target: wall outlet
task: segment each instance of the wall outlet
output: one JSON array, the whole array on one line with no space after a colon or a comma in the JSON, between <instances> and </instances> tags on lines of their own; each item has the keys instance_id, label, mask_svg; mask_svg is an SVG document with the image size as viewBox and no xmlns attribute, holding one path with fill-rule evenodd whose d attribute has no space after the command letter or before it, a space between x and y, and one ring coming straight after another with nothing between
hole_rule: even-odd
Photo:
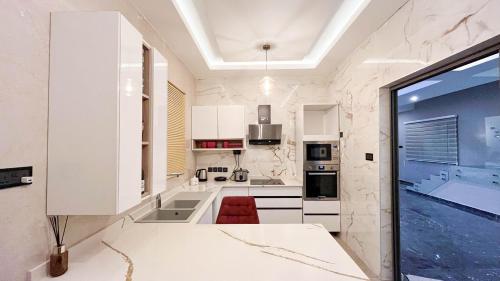
<instances>
[{"instance_id":1,"label":"wall outlet","mask_svg":"<svg viewBox=\"0 0 500 281\"><path fill-rule=\"evenodd\" d=\"M0 169L0 189L13 187L26 185L31 184L33 179L32 176L32 165L27 167L22 167L12 168Z\"/></svg>"}]
</instances>

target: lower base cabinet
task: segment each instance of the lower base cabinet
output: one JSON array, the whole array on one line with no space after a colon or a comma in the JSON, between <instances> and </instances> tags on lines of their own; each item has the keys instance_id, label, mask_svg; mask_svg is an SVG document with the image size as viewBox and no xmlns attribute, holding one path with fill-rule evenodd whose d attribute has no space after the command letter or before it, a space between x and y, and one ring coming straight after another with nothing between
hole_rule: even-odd
<instances>
[{"instance_id":1,"label":"lower base cabinet","mask_svg":"<svg viewBox=\"0 0 500 281\"><path fill-rule=\"evenodd\" d=\"M261 224L302 224L302 209L258 209L257 212L258 212L259 220Z\"/></svg>"},{"instance_id":2,"label":"lower base cabinet","mask_svg":"<svg viewBox=\"0 0 500 281\"><path fill-rule=\"evenodd\" d=\"M306 224L321 224L330 232L340 232L340 215L308 215L304 214L303 219L303 223Z\"/></svg>"},{"instance_id":3,"label":"lower base cabinet","mask_svg":"<svg viewBox=\"0 0 500 281\"><path fill-rule=\"evenodd\" d=\"M340 232L340 201L329 201L314 200L310 201L303 201L303 223L316 224L321 224L330 232Z\"/></svg>"},{"instance_id":4,"label":"lower base cabinet","mask_svg":"<svg viewBox=\"0 0 500 281\"><path fill-rule=\"evenodd\" d=\"M207 209L198 222L198 224L210 224L214 223L213 210L214 203L207 208Z\"/></svg>"}]
</instances>

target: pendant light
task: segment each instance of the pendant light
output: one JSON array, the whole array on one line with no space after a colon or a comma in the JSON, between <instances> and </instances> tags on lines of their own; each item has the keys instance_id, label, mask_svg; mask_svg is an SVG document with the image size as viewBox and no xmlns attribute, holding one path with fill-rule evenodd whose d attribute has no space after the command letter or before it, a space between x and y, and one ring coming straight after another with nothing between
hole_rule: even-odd
<instances>
[{"instance_id":1,"label":"pendant light","mask_svg":"<svg viewBox=\"0 0 500 281\"><path fill-rule=\"evenodd\" d=\"M270 44L265 44L261 47L265 52L265 75L260 81L260 87L261 91L265 96L269 96L274 86L274 81L268 74L268 51L270 50L271 46Z\"/></svg>"}]
</instances>

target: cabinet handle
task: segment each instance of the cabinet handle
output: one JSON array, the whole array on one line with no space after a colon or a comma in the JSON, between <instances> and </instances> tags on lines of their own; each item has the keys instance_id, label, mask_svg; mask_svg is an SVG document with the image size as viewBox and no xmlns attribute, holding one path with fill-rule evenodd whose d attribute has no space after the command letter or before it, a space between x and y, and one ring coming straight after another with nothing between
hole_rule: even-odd
<instances>
[{"instance_id":1,"label":"cabinet handle","mask_svg":"<svg viewBox=\"0 0 500 281\"><path fill-rule=\"evenodd\" d=\"M493 184L500 184L496 181L492 181Z\"/></svg>"}]
</instances>

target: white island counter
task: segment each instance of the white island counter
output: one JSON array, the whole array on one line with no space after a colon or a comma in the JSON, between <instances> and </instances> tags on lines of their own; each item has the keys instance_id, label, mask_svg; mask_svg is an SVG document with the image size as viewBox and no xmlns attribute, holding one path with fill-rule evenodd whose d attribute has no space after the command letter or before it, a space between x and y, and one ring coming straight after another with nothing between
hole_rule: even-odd
<instances>
[{"instance_id":1,"label":"white island counter","mask_svg":"<svg viewBox=\"0 0 500 281\"><path fill-rule=\"evenodd\" d=\"M200 192L211 193L187 223L138 223L134 221L153 209L154 201L69 249L69 270L63 276L52 278L46 276L46 263L30 271L28 280L109 281L133 280L144 281L168 280L185 281L202 281L291 280L369 280L366 276L350 257L324 227L318 224L281 224L231 225L197 224L205 212L210 209L217 196L227 184L209 183L196 187L183 186L165 193L162 201L167 201L182 192L185 197L187 191L194 192L193 196L198 196ZM237 183L230 186L239 185L243 187L249 184Z\"/></svg>"},{"instance_id":2,"label":"white island counter","mask_svg":"<svg viewBox=\"0 0 500 281\"><path fill-rule=\"evenodd\" d=\"M150 223L131 223L119 234L115 234L113 238L104 236L101 243L95 247L80 252L75 256L70 256L70 268L66 274L57 278L47 278L42 280L69 280L73 281L102 280L136 280L145 281L184 280L188 281L201 280L237 281L252 280L369 280L366 276L341 247L321 225L207 225Z\"/></svg>"}]
</instances>

